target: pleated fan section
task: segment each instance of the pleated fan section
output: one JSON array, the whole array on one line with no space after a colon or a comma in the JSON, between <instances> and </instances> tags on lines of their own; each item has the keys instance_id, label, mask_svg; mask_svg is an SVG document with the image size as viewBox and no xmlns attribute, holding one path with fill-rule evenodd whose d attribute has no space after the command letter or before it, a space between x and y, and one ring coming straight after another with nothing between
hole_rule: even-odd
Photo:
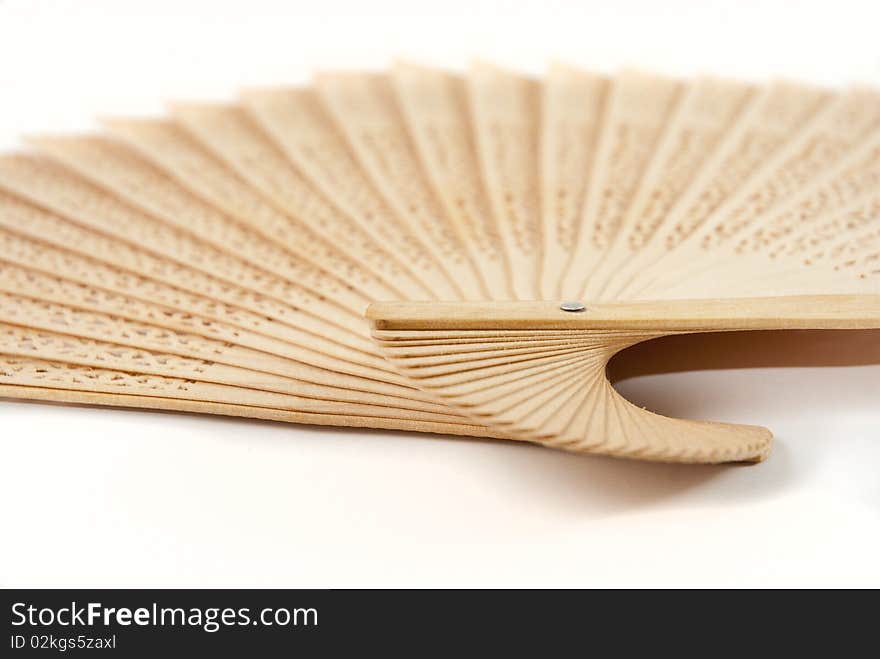
<instances>
[{"instance_id":1,"label":"pleated fan section","mask_svg":"<svg viewBox=\"0 0 880 659\"><path fill-rule=\"evenodd\" d=\"M652 323L590 331L499 326L482 329L377 329L364 316L386 303L481 304L489 317L512 300L557 306L566 299L591 304L769 298L828 306L827 326L858 297L860 328L880 325L880 91L864 87L829 89L788 81L754 82L707 76L686 80L635 70L596 72L554 63L543 76L526 75L481 61L460 72L399 60L386 72L322 71L308 84L243 90L236 101L172 102L165 116L103 118L95 134L26 136L27 150L0 155L0 397L223 414L311 424L369 427L522 440L563 449L642 459L688 462L758 461L767 455L771 435L762 428L664 418L623 400L604 375L609 358L636 343L672 333L662 305ZM813 312L787 317L795 326Z\"/></svg>"}]
</instances>

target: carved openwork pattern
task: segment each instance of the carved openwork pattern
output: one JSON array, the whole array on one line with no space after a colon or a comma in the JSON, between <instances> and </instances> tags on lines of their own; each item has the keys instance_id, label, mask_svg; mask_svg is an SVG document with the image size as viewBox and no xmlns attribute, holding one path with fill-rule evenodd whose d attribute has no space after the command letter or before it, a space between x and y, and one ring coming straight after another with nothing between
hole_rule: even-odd
<instances>
[{"instance_id":1,"label":"carved openwork pattern","mask_svg":"<svg viewBox=\"0 0 880 659\"><path fill-rule=\"evenodd\" d=\"M29 138L36 151L0 155L0 396L241 415L290 421L466 434L530 441L560 448L645 459L702 462L763 459L769 449L770 433L760 428L663 418L621 399L604 373L609 358L636 343L679 332L744 329L880 329L880 92L868 88L824 89L792 82L757 84L712 77L683 80L631 70L607 76L556 63L542 79L480 62L459 73L399 62L387 73L320 73L312 85L243 91L239 103L173 103L164 118L107 120L98 134ZM582 321L564 322L561 300L583 300Z\"/></svg>"}]
</instances>

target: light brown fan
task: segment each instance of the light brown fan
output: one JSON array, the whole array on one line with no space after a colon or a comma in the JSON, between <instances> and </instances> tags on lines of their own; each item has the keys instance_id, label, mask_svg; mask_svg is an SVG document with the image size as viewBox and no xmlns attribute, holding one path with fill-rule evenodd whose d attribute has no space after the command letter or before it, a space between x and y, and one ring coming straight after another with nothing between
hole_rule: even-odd
<instances>
[{"instance_id":1,"label":"light brown fan","mask_svg":"<svg viewBox=\"0 0 880 659\"><path fill-rule=\"evenodd\" d=\"M869 89L830 91L782 81L762 86L715 78L683 81L629 71L610 77L554 65L541 81L478 63L465 75L400 63L388 73L322 73L310 87L249 90L238 104L173 104L168 118L106 120L107 134L33 138L35 152L0 156L0 396L227 414L305 423L373 427L525 440L573 450L681 462L757 461L767 454L772 436L764 428L666 418L641 409L619 396L605 375L610 357L637 343L669 334L764 329L880 329L880 93Z\"/></svg>"}]
</instances>

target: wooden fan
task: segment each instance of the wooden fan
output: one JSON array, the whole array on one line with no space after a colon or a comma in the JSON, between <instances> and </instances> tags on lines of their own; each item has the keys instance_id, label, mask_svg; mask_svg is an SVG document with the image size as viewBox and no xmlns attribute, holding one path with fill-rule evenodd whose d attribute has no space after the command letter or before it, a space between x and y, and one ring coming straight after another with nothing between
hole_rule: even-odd
<instances>
[{"instance_id":1,"label":"wooden fan","mask_svg":"<svg viewBox=\"0 0 880 659\"><path fill-rule=\"evenodd\" d=\"M249 90L237 104L173 104L168 118L106 120L107 134L32 138L36 151L0 156L0 396L227 414L305 423L386 428L525 440L572 450L681 462L757 461L767 455L772 435L764 428L666 418L636 407L617 394L604 373L612 355L637 343L670 334L765 329L880 329L880 92L867 89L832 91L783 82L761 86L713 78L682 81L627 71L610 78L555 65L541 81L477 63L465 76L399 63L388 74L324 73L309 87Z\"/></svg>"}]
</instances>

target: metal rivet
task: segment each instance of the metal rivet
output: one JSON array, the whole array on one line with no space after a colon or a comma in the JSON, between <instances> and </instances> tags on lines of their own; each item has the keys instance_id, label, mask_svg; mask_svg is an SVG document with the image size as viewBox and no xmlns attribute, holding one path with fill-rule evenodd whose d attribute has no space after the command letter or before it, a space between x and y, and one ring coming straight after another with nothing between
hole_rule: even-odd
<instances>
[{"instance_id":1,"label":"metal rivet","mask_svg":"<svg viewBox=\"0 0 880 659\"><path fill-rule=\"evenodd\" d=\"M563 301L560 305L560 309L567 312L582 312L586 310L586 306L582 302L578 301Z\"/></svg>"}]
</instances>

